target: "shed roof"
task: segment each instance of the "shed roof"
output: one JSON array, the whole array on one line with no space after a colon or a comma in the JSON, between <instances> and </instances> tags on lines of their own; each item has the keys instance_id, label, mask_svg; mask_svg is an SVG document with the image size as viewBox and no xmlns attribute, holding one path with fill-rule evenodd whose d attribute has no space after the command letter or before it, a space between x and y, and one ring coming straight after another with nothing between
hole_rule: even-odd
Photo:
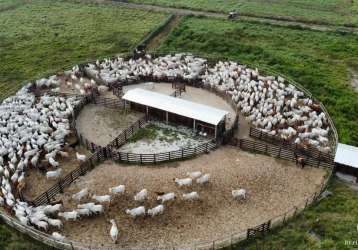
<instances>
[{"instance_id":1,"label":"shed roof","mask_svg":"<svg viewBox=\"0 0 358 250\"><path fill-rule=\"evenodd\" d=\"M344 144L339 143L337 146L337 148L335 158L335 162L341 164L352 167L357 168L358 168L358 147L356 147Z\"/></svg>"},{"instance_id":2,"label":"shed roof","mask_svg":"<svg viewBox=\"0 0 358 250\"><path fill-rule=\"evenodd\" d=\"M227 111L215 108L205 105L162 94L157 93L153 91L144 90L144 89L137 88L127 91L126 93L122 98L125 100L147 106L159 109L165 111L194 119L200 121L213 125L218 125L220 122L229 112Z\"/></svg>"}]
</instances>

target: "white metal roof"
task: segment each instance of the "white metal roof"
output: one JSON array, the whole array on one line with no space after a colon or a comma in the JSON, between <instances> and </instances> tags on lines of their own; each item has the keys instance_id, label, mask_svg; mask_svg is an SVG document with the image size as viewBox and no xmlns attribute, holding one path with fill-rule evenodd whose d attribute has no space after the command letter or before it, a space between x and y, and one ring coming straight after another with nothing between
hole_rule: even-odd
<instances>
[{"instance_id":1,"label":"white metal roof","mask_svg":"<svg viewBox=\"0 0 358 250\"><path fill-rule=\"evenodd\" d=\"M358 168L358 147L356 147L344 144L339 143L337 146L337 148L335 158L335 162L341 164L352 167L357 168Z\"/></svg>"},{"instance_id":2,"label":"white metal roof","mask_svg":"<svg viewBox=\"0 0 358 250\"><path fill-rule=\"evenodd\" d=\"M218 125L219 123L229 112L224 110L218 109L205 105L162 94L152 91L151 91L138 88L127 91L126 93L122 98L125 100L147 106L155 108L172 113L187 117L210 124L214 125Z\"/></svg>"}]
</instances>

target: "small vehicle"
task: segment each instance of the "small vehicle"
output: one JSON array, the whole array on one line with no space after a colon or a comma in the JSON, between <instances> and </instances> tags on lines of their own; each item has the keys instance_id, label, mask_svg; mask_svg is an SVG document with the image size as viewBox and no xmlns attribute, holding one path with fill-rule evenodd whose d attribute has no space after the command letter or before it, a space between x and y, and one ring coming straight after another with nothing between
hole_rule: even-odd
<instances>
[{"instance_id":1,"label":"small vehicle","mask_svg":"<svg viewBox=\"0 0 358 250\"><path fill-rule=\"evenodd\" d=\"M236 19L238 16L238 12L236 11L231 11L230 13L229 11L228 19L231 20Z\"/></svg>"}]
</instances>

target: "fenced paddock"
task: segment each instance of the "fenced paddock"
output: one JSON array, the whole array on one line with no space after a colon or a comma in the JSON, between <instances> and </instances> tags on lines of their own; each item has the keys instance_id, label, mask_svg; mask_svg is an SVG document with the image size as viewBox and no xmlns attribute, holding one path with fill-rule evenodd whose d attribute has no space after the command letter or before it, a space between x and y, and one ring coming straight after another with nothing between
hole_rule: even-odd
<instances>
[{"instance_id":1,"label":"fenced paddock","mask_svg":"<svg viewBox=\"0 0 358 250\"><path fill-rule=\"evenodd\" d=\"M189 249L209 249L234 243L239 239L246 239L247 235L247 228L252 229L288 211L292 214L287 214L285 220L295 212L291 208L305 206L307 198L311 198L314 193L318 194L327 171L321 168L314 168L308 167L304 169L297 168L294 163L275 159L269 156L255 155L242 151L236 147L223 146L209 154L205 154L189 161L180 161L160 164L155 167L144 165L130 165L123 163L118 164L108 161L103 162L85 176L80 178L72 185L66 188L64 192L64 198L86 187L95 187L95 193L102 194L108 192L108 188L120 184L125 184L127 190L125 195L114 199L105 217L98 218L76 222L65 228L64 235L70 235L73 240L80 241L89 246L104 244L103 249L110 249L115 248L108 244L109 235L102 233L108 231L108 222L104 219L108 217L121 221L121 238L117 248L162 248L181 249L185 246ZM147 208L155 206L157 192L175 192L179 199L167 205L164 214L158 218L139 219L134 221L123 213L126 208L138 206L133 200L133 195L142 188L147 188L149 192L149 201L143 203ZM180 190L173 181L173 177L184 177L186 172L197 170L211 174L211 183L205 187L201 187L194 184L192 188ZM241 187L248 189L248 200L243 202L236 202L232 200L231 189ZM192 203L183 202L180 195L191 190L198 191L201 197L201 201ZM71 210L75 204L70 201L65 203L66 210ZM95 224L96 228L88 234L84 230ZM240 232L240 238L236 232Z\"/></svg>"}]
</instances>

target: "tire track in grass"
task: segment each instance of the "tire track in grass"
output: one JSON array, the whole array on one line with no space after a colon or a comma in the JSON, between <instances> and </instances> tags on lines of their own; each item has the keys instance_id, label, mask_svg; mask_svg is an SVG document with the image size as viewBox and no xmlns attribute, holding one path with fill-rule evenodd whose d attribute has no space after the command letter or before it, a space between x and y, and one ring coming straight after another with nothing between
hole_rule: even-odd
<instances>
[{"instance_id":1,"label":"tire track in grass","mask_svg":"<svg viewBox=\"0 0 358 250\"><path fill-rule=\"evenodd\" d=\"M358 34L358 28L341 26L340 25L316 24L309 23L292 20L286 20L281 18L267 17L259 17L244 15L240 15L236 20L248 21L262 23L287 27L294 27L304 29L308 29L318 31L338 32L343 33L349 33ZM199 11L181 8L168 7L146 4L141 4L129 3L123 0L110 0L113 2L119 4L128 8L139 9L150 11L173 13L177 15L185 16L185 15L201 17L222 18L227 19L227 14L216 12L203 11Z\"/></svg>"}]
</instances>

